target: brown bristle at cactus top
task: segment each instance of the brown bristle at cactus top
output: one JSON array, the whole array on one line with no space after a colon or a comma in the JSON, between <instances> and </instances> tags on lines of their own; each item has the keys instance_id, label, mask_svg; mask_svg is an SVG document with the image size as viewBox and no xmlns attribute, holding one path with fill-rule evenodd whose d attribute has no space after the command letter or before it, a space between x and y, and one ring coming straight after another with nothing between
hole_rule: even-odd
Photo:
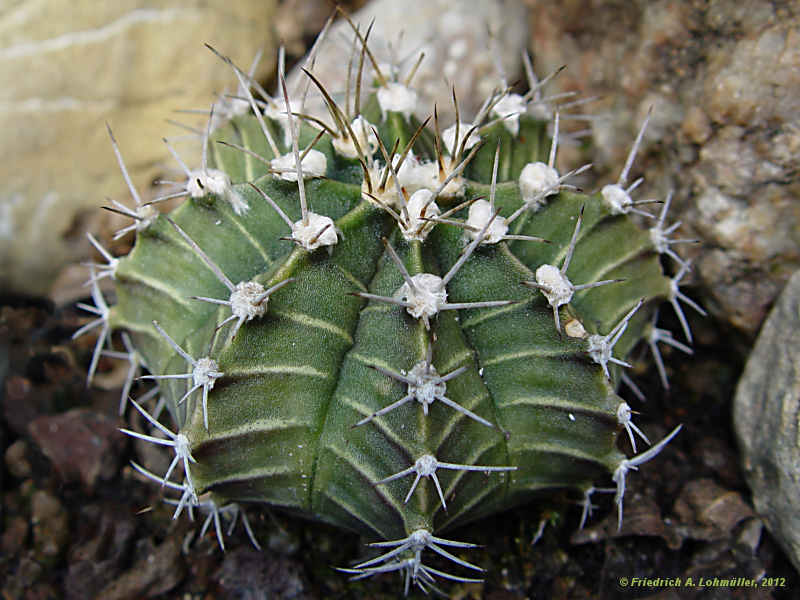
<instances>
[{"instance_id":1,"label":"brown bristle at cactus top","mask_svg":"<svg viewBox=\"0 0 800 600\"><path fill-rule=\"evenodd\" d=\"M461 557L476 544L443 538L453 527L563 490L584 502L583 527L597 482L612 479L621 524L626 474L659 453L681 427L637 455L637 442L651 443L631 419L632 409L614 390L627 378L625 356L643 339L653 348L662 375L659 341L690 353L691 349L654 324L657 308L665 299L673 305L691 341L679 300L702 312L677 286L688 267L671 249L673 227L665 225L668 198L658 216L647 212L630 196L642 180L628 181L646 121L616 182L589 196L569 182L590 165L562 174L555 169L560 113L545 102L528 60L529 93L520 95L499 87L470 123L441 124L435 107L427 122L416 122L413 80L382 72L356 27L352 90L371 85L374 91L364 103L323 88L309 67L307 79L327 100L328 118L310 118L303 110L304 89L288 91L280 60L278 93L272 98L224 55L211 49L233 68L240 83L239 96L212 106L204 136L202 166L191 170L170 147L187 178L167 197L186 196L185 202L167 215L157 211L160 199L144 204L129 180L116 139L110 136L136 206L114 202L113 209L133 219L118 235L136 231L136 243L129 255L115 259L90 237L108 263L91 267L96 319L75 333L100 330L89 373L91 381L101 352L129 360L132 366L120 410L140 366L158 386L132 404L154 428L151 435L124 429L125 433L169 448L172 460L166 473L138 472L175 492L176 517L185 510L204 509L223 547L222 517L241 518L254 545L259 546L239 503L265 503L364 534L377 551L343 570L355 579L396 571L404 575L405 588L437 589L437 581L478 582L484 569ZM118 303L108 307L96 281L114 278ZM681 263L673 280L662 273L661 254ZM124 330L125 352L109 350L111 330ZM616 446L621 432L635 454L629 459ZM631 220L630 213L642 214L653 226L645 230ZM431 566L451 563L451 572ZM221 116L230 121L211 130Z\"/></svg>"}]
</instances>

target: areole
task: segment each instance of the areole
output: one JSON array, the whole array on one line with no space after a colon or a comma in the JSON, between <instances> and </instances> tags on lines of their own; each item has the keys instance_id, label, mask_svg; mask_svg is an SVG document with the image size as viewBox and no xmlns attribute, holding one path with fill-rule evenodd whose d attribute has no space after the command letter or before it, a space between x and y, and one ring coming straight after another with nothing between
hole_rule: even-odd
<instances>
[{"instance_id":1,"label":"areole","mask_svg":"<svg viewBox=\"0 0 800 600\"><path fill-rule=\"evenodd\" d=\"M614 480L620 522L627 473L657 455L681 428L630 459L616 447L622 431L636 452L634 433L650 443L631 419L632 410L614 391L624 377L625 357L638 342L665 342L687 352L689 348L655 325L656 307L667 299L684 322L678 284L687 266L673 280L662 274L661 253L679 262L664 224L666 211L652 217L629 198L640 182L625 187L646 121L613 190L591 196L568 183L589 164L560 176L555 167L560 114L552 110L553 139L548 138L549 121L527 114L528 107L548 108L528 62L530 92L523 96L501 88L491 95L470 125L459 120L442 135L438 115L420 124L410 115L416 99L412 78L394 81L381 71L360 31L354 27L353 73L365 88L371 71L373 92L367 101L335 103L332 90L321 89L331 113L326 121L303 115L303 90L288 90L279 64L280 93L273 99L230 61L251 110L212 132L213 109L204 135L202 168L190 170L173 151L188 179L165 197L188 196L169 216L157 213L158 200L144 204L129 179L116 139L111 139L136 207L113 203L134 222L117 234L137 233L131 254L116 259L90 238L108 262L91 268L95 319L75 334L100 329L89 375L90 381L103 351L149 370L159 388L132 404L155 430L153 435L125 430L128 434L170 448L174 455L165 475L134 465L140 473L177 493L175 517L185 509L204 508L223 546L221 517L242 518L254 545L258 545L239 503L265 503L356 531L370 538L378 555L340 569L356 578L396 571L405 576L405 588L436 589L436 580L479 581L480 566L459 556L476 545L440 537L452 528L559 490L570 490L584 502L583 526L596 481ZM118 303L109 307L96 282L105 276L114 278ZM163 399L173 426L143 405L158 395ZM126 352L107 350L112 330L125 330ZM630 212L645 214L656 223L650 231L636 226ZM430 565L433 556L459 570L450 573Z\"/></svg>"}]
</instances>

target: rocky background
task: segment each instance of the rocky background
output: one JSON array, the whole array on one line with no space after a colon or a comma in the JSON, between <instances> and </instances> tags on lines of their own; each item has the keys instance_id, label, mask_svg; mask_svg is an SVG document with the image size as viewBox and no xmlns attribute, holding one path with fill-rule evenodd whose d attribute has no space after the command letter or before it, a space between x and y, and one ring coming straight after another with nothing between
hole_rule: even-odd
<instances>
[{"instance_id":1,"label":"rocky background","mask_svg":"<svg viewBox=\"0 0 800 600\"><path fill-rule=\"evenodd\" d=\"M494 43L509 82L517 79L519 49L529 47L539 76L568 65L547 92L574 91L597 99L580 109L594 119L562 123L573 132L588 128L589 137L558 152L564 166L595 162L587 190L615 180L645 113L653 105L653 116L632 174L646 177L640 197L662 198L674 190L670 221L683 221L677 236L700 240L678 250L694 264L687 293L709 310L709 318L688 315L696 339L694 357L665 353L672 391L663 391L649 356L636 357L632 375L649 399L628 401L640 413L637 423L655 440L681 422L685 430L657 460L629 478L624 528L618 534L610 494L594 496L598 508L585 531L575 532L581 509L563 501L524 508L469 527L461 536L489 544L477 562L489 570L486 585L444 585L455 598L597 597L792 598L800 587L798 405L798 285L789 286L751 358L751 351L765 318L800 261L800 12L797 3L759 0L688 1L554 1L485 3L488 29L465 20L454 29L426 13L423 23L435 38L448 40L438 56L444 65L458 36ZM0 9L0 75L6 83L0 96L0 443L3 449L0 590L3 598L395 598L401 582L391 576L352 585L332 569L361 554L361 540L327 528L256 509L247 511L265 551L257 554L238 528L221 553L212 532L199 539L197 527L184 518L174 522L157 486L143 483L126 464L149 450L121 436L122 421L115 415L126 365L103 359L95 388L86 391L84 379L94 340L68 338L86 319L71 303L86 295L85 271L73 265L90 255L84 232L90 230L117 253L126 252L126 241L110 244L116 217L98 209L106 196L129 202L102 122L112 124L140 193L154 195L150 183L176 169L160 139L166 132L189 162L197 143L165 118L196 126L204 117L174 110L207 109L215 94L234 87L233 77L201 45L208 41L246 66L259 48L265 52L259 77L270 84L279 38L293 61L302 56L332 10L330 3L305 0L202 2L181 1L97 3L41 0L5 3ZM619 577L763 577L764 587L727 589L620 588ZM497 68L478 43L468 49L477 75L458 85L481 87ZM531 545L543 517L550 524L536 545ZM680 328L667 306L662 327ZM376 16L391 14L378 3L370 8ZM384 28L396 33L396 18ZM428 11L443 3L423 2Z\"/></svg>"},{"instance_id":2,"label":"rocky background","mask_svg":"<svg viewBox=\"0 0 800 600\"><path fill-rule=\"evenodd\" d=\"M113 126L135 183L144 194L157 174L163 174L169 155L161 138L185 137L185 131L165 123L165 119L188 120L175 109L207 109L216 94L233 89L229 70L203 47L204 41L220 47L247 64L261 47L271 57L277 40L272 24L276 8L273 0L238 0L227 2L180 0L94 2L90 0L13 0L0 4L0 78L4 83L0 96L0 288L40 295L48 294L62 266L87 256L85 231L108 227L97 209L109 197L126 202L129 196L110 146L104 122ZM197 155L196 145L177 142L178 149L189 159ZM268 76L275 64L271 59L263 61L260 75Z\"/></svg>"},{"instance_id":3,"label":"rocky background","mask_svg":"<svg viewBox=\"0 0 800 600\"><path fill-rule=\"evenodd\" d=\"M623 161L634 133L651 105L654 112L637 166L646 179L648 195L663 198L668 190L675 190L672 218L683 221L682 236L701 240L697 246L683 249L695 261L698 295L712 314L752 339L773 301L800 261L800 83L800 7L794 2L743 1L627 2L539 2L530 2L531 45L540 69L546 72L564 63L569 67L554 84L588 96L601 95L591 112L608 117L592 124L596 171L607 170L612 180Z\"/></svg>"}]
</instances>

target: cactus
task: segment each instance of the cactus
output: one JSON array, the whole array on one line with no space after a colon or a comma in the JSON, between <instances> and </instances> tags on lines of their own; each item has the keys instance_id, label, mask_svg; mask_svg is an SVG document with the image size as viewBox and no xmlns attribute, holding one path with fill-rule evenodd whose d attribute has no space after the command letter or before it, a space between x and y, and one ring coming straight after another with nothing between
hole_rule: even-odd
<instances>
[{"instance_id":1,"label":"cactus","mask_svg":"<svg viewBox=\"0 0 800 600\"><path fill-rule=\"evenodd\" d=\"M686 323L678 301L689 301L676 285L688 267L672 249L664 210L657 218L640 209L630 194L642 181L626 184L646 120L617 181L591 196L568 183L589 165L561 175L554 169L559 137L559 112L549 112L528 60L530 92L523 97L501 88L488 99L474 121L441 129L436 111L422 124L412 116L416 96L410 84L382 71L356 29L360 49L351 58L360 88L365 70L374 72L374 89L366 102L346 96L340 106L308 70L308 81L325 96L330 115L325 121L302 115L302 90L289 95L280 66L278 97L272 98L227 58L240 83L240 99L217 102L208 118L201 168L190 170L173 150L187 177L173 194L188 199L167 215L158 212L158 201L144 203L129 179L117 141L110 137L136 207L114 202L113 209L134 219L118 236L136 231L136 245L126 257L115 258L90 237L107 262L92 266L93 306L82 306L98 317L75 333L100 330L89 370L90 382L102 353L131 362L121 413L133 379L144 366L158 386L133 404L153 428L152 435L129 430L124 433L170 448L172 462L164 475L133 467L177 494L175 515L198 508L208 514L203 530L213 524L224 549L221 516L242 517L249 536L258 545L239 503L265 503L364 534L378 553L341 570L357 578L395 571L423 590L435 589L436 580L480 581L481 568L460 556L475 545L440 537L455 527L563 489L584 499L583 527L596 481L612 476L621 523L626 474L657 454L679 431L629 459L616 446L623 431L636 453L636 439L650 443L632 421L630 406L616 394L629 351L642 339L652 345L663 376L657 342L691 350L655 324L656 308L667 299ZM114 278L117 303L109 307L97 284L104 276ZM671 280L662 272L661 253L681 263L679 275ZM124 330L125 352L109 350L111 330ZM173 425L144 404L158 395ZM459 570L451 574L429 565L433 553ZM637 226L629 216L633 211L655 221L650 231ZM211 131L221 115L230 121Z\"/></svg>"}]
</instances>

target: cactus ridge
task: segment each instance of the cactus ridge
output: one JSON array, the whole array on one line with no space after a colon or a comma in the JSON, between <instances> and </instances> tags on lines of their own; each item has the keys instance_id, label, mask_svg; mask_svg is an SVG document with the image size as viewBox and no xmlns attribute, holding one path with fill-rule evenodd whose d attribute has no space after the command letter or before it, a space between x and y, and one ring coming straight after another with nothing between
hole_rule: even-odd
<instances>
[{"instance_id":1,"label":"cactus ridge","mask_svg":"<svg viewBox=\"0 0 800 600\"><path fill-rule=\"evenodd\" d=\"M410 114L415 95L409 81L382 73L359 30L354 28L360 51L356 89L369 61L375 73L375 90L365 102L337 104L309 70L308 78L326 98L330 122L302 115L303 98L290 96L279 65L280 98L255 101L252 78L215 50L233 68L250 109L212 132L213 108L204 134L202 167L192 171L169 146L187 178L176 190L145 204L133 186L110 128L111 141L136 206L132 209L114 200L111 208L135 220L114 237L136 230L136 245L126 257L115 258L90 236L107 263L90 265L95 319L75 333L100 330L89 373L90 382L102 352L132 364L120 409L141 366L156 383L160 401L152 413L133 401L155 433L123 432L171 448L175 455L164 477L134 465L141 474L179 493L175 514L196 509L207 513L203 533L213 524L223 549L222 515L236 522L240 513L249 538L258 545L239 502L265 502L368 535L382 554L341 570L356 579L396 570L422 590L435 589L436 578L469 583L480 579L440 571L423 563L422 554L435 554L474 575L483 569L455 555L476 545L437 537L438 533L558 490L575 491L584 498L581 528L591 512L593 481L612 475L621 524L626 473L655 456L679 431L630 459L617 449L617 436L624 430L635 453L635 437L651 443L631 419L631 407L614 392L626 366L625 357L642 338L650 344L666 385L658 341L692 352L655 324L657 304L666 299L674 306L691 341L679 300L703 312L677 288L689 267L669 246L689 241L667 238L678 226L664 226L669 199L657 220L629 197L642 180L625 188L646 120L618 180L593 196L566 183L590 164L560 175L555 169L560 114L542 118L541 86L526 60L531 91L523 97L505 89L493 93L471 125L457 121L442 134L437 113L421 124ZM109 308L97 284L104 276L115 279L117 304ZM679 275L670 280L661 272L660 253L680 263ZM167 216L154 206L175 194L188 199ZM108 350L111 329L123 329L126 352ZM643 231L627 215L645 213L656 225ZM176 427L173 432L158 420L165 405ZM182 484L170 477L183 470Z\"/></svg>"}]
</instances>

